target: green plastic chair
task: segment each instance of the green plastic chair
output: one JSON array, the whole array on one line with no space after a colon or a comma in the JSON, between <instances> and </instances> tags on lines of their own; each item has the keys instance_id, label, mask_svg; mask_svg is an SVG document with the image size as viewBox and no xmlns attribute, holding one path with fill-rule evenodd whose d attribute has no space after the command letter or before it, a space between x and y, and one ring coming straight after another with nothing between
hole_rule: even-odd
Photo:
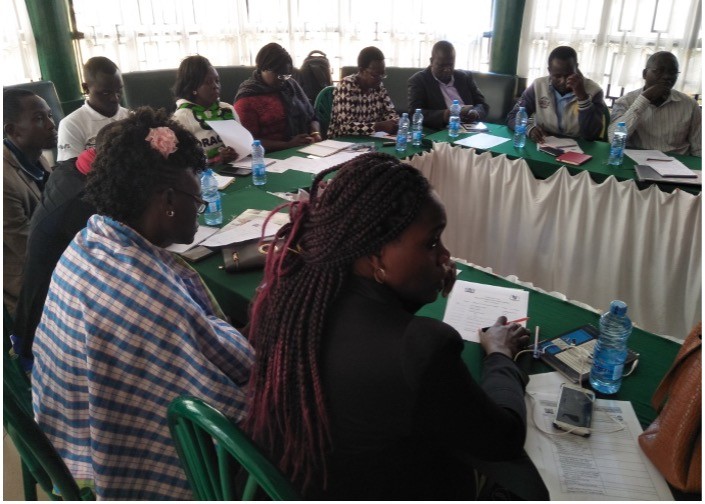
<instances>
[{"instance_id":1,"label":"green plastic chair","mask_svg":"<svg viewBox=\"0 0 705 504\"><path fill-rule=\"evenodd\" d=\"M91 488L79 488L76 482L61 457L35 421L32 415L26 411L26 406L21 403L5 378L7 371L3 372L3 425L18 451L23 464L23 480L25 484L25 498L27 498L27 481L24 476L25 467L34 479L33 500L37 500L36 491L37 483L52 500L96 500L95 495ZM7 369L9 357L5 354L5 365ZM58 495L53 492L57 491Z\"/></svg>"},{"instance_id":2,"label":"green plastic chair","mask_svg":"<svg viewBox=\"0 0 705 504\"><path fill-rule=\"evenodd\" d=\"M180 397L173 400L168 408L168 424L179 456L196 499L201 500L253 500L258 486L273 500L301 500L300 496L292 486L289 480L261 452L247 435L219 411L199 399L191 397ZM244 491L240 497L235 487L235 476L240 465L249 473Z\"/></svg>"},{"instance_id":3,"label":"green plastic chair","mask_svg":"<svg viewBox=\"0 0 705 504\"><path fill-rule=\"evenodd\" d=\"M327 133L331 118L334 86L327 86L320 91L315 100L314 105L314 109L319 122L322 137L327 139Z\"/></svg>"}]
</instances>

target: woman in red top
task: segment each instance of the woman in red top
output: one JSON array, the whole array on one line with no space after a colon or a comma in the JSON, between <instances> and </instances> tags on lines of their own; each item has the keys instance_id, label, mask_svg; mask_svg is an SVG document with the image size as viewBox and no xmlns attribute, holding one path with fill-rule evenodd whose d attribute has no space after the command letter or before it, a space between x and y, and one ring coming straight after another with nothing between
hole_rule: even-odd
<instances>
[{"instance_id":1,"label":"woman in red top","mask_svg":"<svg viewBox=\"0 0 705 504\"><path fill-rule=\"evenodd\" d=\"M256 56L256 69L251 77L241 84L236 95L234 106L242 125L251 132L254 138L260 140L266 151L275 151L305 145L322 140L319 130L319 125L313 109L300 85L291 77L292 67L292 58L283 47L275 43L271 43L264 46Z\"/></svg>"}]
</instances>

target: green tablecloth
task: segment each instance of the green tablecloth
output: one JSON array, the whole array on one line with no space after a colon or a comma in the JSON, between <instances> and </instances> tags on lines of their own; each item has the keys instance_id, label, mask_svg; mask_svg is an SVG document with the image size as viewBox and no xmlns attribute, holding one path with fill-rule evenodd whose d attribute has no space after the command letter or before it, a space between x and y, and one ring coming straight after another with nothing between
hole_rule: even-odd
<instances>
[{"instance_id":1,"label":"green tablecloth","mask_svg":"<svg viewBox=\"0 0 705 504\"><path fill-rule=\"evenodd\" d=\"M632 376L625 378L622 388L614 398L631 401L642 424L646 425L656 416L650 405L650 399L661 378L669 367L679 348L678 344L647 332L635 329L630 339L629 346L641 354L639 365ZM261 271L230 274L221 269L223 262L219 253L196 264L196 268L221 304L226 314L230 316L236 326L244 325L248 319L249 303L262 276ZM250 177L239 177L221 194L225 222L247 209L271 209L284 201L266 192L290 191L311 184L311 174L291 170L281 174L269 173L266 186L254 187ZM532 291L529 303L529 329L540 326L542 339L549 339L578 326L589 324L597 325L599 316L582 308L548 295ZM476 269L460 266L463 270L458 279L503 286L517 287L517 285L495 276ZM478 344L466 342L463 358L474 375L478 377L481 366L482 350ZM444 315L445 299L439 298L436 302L423 308L418 314L440 319ZM530 373L550 371L548 367L530 360ZM274 153L269 157L287 157L292 152L284 151L280 153Z\"/></svg>"},{"instance_id":2,"label":"green tablecloth","mask_svg":"<svg viewBox=\"0 0 705 504\"><path fill-rule=\"evenodd\" d=\"M565 166L572 175L585 170L589 171L592 179L599 183L603 181L612 174L619 180L636 180L634 168L635 162L625 155L622 166L614 167L607 164L610 147L609 143L596 141L577 140L581 148L586 154L592 155L592 159L580 166L564 165L556 161L554 157L537 150L536 143L527 138L526 145L523 149L518 149L513 146L513 142L506 142L488 149L494 155L504 154L511 158L524 158L536 177L540 179L548 178L561 166ZM486 123L489 129L488 133L497 136L508 138L513 138L513 132L505 125ZM702 170L702 159L698 157L674 155L674 157L693 170ZM662 190L669 192L677 188L696 194L702 190L699 186L693 186L674 184L658 184ZM443 130L427 136L427 139L437 142L450 142L447 131ZM641 189L647 187L652 183L646 182L636 182ZM461 134L459 139L464 138L472 134Z\"/></svg>"}]
</instances>

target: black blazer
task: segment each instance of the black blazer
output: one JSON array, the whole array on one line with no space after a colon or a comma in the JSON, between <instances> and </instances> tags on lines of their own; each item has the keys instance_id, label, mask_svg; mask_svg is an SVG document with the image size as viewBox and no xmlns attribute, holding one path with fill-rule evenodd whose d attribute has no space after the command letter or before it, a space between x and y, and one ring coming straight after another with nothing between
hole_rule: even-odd
<instances>
[{"instance_id":1,"label":"black blazer","mask_svg":"<svg viewBox=\"0 0 705 504\"><path fill-rule=\"evenodd\" d=\"M75 168L76 158L60 163L49 178L45 187L42 198L31 219L23 284L18 303L13 333L22 341L22 355L27 358L31 358L31 347L36 329L40 320L54 269L59 259L78 231L85 227L88 219L95 211L94 207L82 199L87 178Z\"/></svg>"},{"instance_id":2,"label":"black blazer","mask_svg":"<svg viewBox=\"0 0 705 504\"><path fill-rule=\"evenodd\" d=\"M424 125L430 128L439 130L445 128L444 113L447 108L445 101L438 84L431 71L430 66L424 70L416 73L408 81L408 92L409 114L411 118L416 108L421 108L424 115ZM453 74L455 86L464 103L468 105L474 105L480 115L480 122L485 119L489 111L489 107L469 71L454 70Z\"/></svg>"},{"instance_id":3,"label":"black blazer","mask_svg":"<svg viewBox=\"0 0 705 504\"><path fill-rule=\"evenodd\" d=\"M484 359L482 386L476 382L461 359L463 343L457 331L441 321L417 316L403 307L391 290L372 281L353 276L331 312L322 347L322 375L333 445L328 467L328 491L309 491L306 497L330 500L445 500L474 498L473 469L456 452L495 461L513 458L522 452L526 430L526 414L523 394L527 377L512 360L501 354L492 354Z\"/></svg>"}]
</instances>

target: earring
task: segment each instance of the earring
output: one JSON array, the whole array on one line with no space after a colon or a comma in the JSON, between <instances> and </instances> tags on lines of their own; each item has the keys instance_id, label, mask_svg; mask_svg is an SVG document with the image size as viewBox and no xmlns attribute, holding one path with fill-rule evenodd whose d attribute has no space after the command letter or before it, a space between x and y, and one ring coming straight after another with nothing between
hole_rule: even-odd
<instances>
[{"instance_id":1,"label":"earring","mask_svg":"<svg viewBox=\"0 0 705 504\"><path fill-rule=\"evenodd\" d=\"M173 217L175 214L173 210L168 210L166 213L167 216L169 217Z\"/></svg>"},{"instance_id":2,"label":"earring","mask_svg":"<svg viewBox=\"0 0 705 504\"><path fill-rule=\"evenodd\" d=\"M197 91L193 91L192 93L194 96L197 95Z\"/></svg>"},{"instance_id":3,"label":"earring","mask_svg":"<svg viewBox=\"0 0 705 504\"><path fill-rule=\"evenodd\" d=\"M373 276L376 282L380 284L385 284L384 280L386 279L386 272L383 268L379 267L374 271Z\"/></svg>"}]
</instances>

